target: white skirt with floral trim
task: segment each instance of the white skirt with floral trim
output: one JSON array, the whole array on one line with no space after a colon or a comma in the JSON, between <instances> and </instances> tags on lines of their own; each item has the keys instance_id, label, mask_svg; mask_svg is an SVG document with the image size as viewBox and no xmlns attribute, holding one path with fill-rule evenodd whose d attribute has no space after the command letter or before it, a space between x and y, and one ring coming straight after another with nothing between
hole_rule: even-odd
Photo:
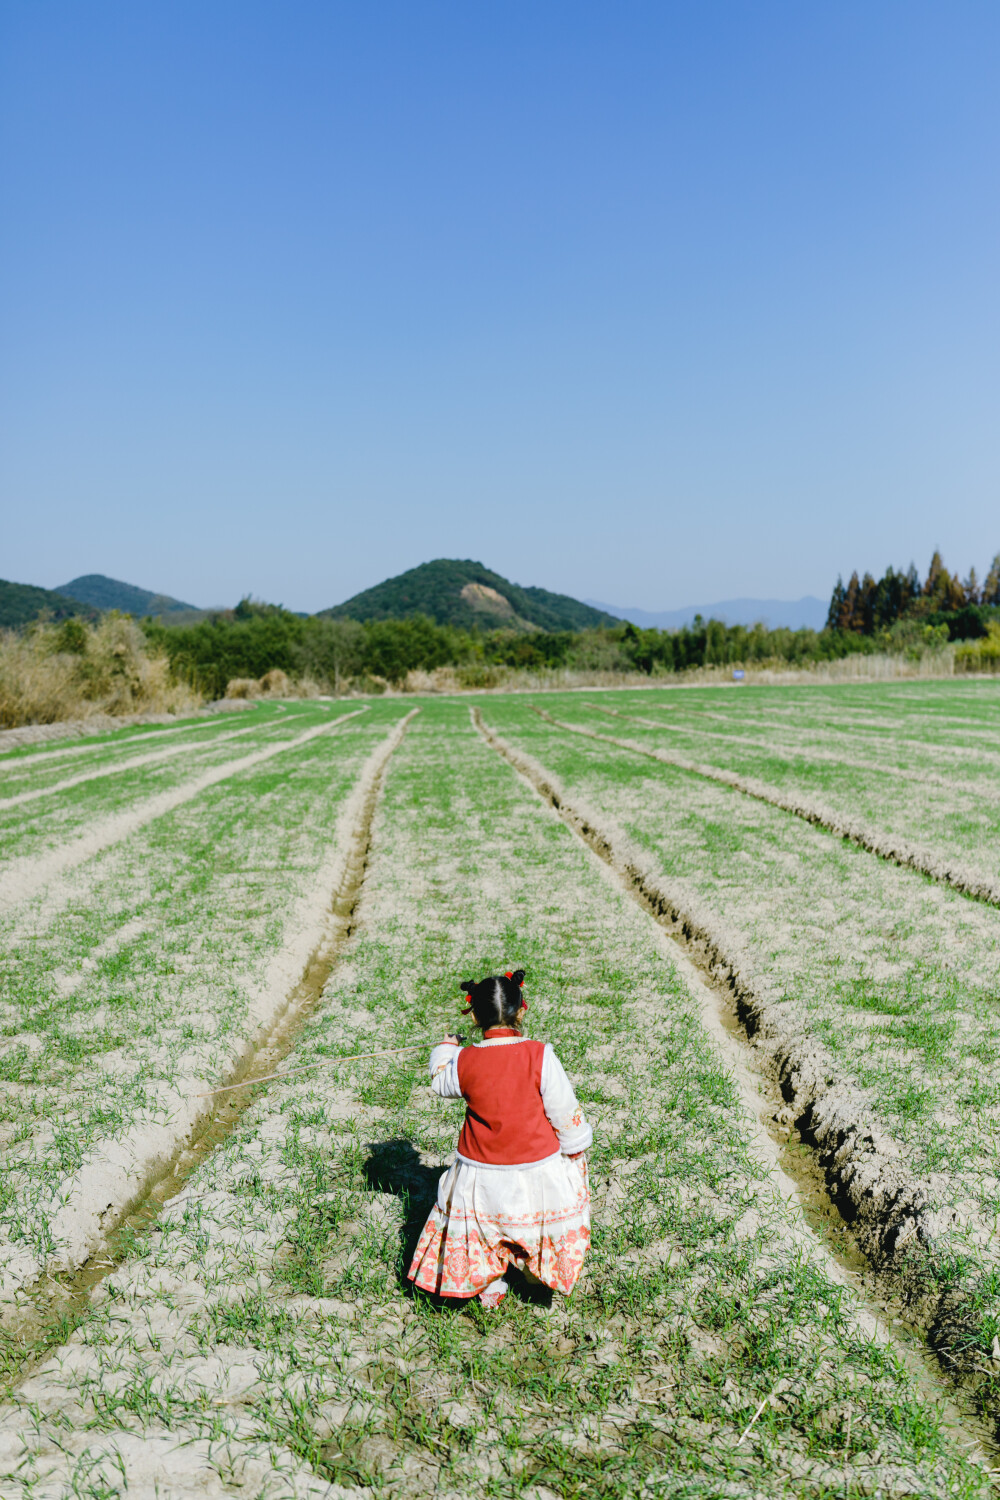
<instances>
[{"instance_id":1,"label":"white skirt with floral trim","mask_svg":"<svg viewBox=\"0 0 1000 1500\"><path fill-rule=\"evenodd\" d=\"M480 1166L458 1159L440 1178L436 1205L426 1221L407 1275L421 1289L450 1297L471 1298L491 1283L511 1264L530 1273L552 1289L569 1293L579 1277L590 1240L590 1202L586 1160L557 1155L534 1164L511 1168Z\"/></svg>"}]
</instances>

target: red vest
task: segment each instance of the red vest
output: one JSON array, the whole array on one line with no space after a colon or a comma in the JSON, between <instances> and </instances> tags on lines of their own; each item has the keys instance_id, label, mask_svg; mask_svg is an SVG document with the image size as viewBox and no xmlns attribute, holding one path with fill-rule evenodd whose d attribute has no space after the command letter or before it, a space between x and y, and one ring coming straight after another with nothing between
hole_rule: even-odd
<instances>
[{"instance_id":1,"label":"red vest","mask_svg":"<svg viewBox=\"0 0 1000 1500\"><path fill-rule=\"evenodd\" d=\"M542 1160L559 1152L559 1140L544 1111L541 1096L541 1073L545 1043L527 1039L496 1046L464 1048L458 1058L458 1078L468 1106L465 1122L459 1138L458 1151L461 1156L492 1165L514 1165Z\"/></svg>"}]
</instances>

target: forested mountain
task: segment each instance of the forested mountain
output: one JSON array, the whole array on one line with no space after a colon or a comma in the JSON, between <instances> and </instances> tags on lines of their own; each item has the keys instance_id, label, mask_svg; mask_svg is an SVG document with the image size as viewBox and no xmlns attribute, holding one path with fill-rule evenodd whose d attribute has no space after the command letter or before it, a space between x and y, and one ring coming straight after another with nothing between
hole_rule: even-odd
<instances>
[{"instance_id":1,"label":"forested mountain","mask_svg":"<svg viewBox=\"0 0 1000 1500\"><path fill-rule=\"evenodd\" d=\"M30 623L43 614L58 622L71 616L96 617L98 611L87 604L58 592L31 585L0 580L0 628L9 629L19 628Z\"/></svg>"},{"instance_id":2,"label":"forested mountain","mask_svg":"<svg viewBox=\"0 0 1000 1500\"><path fill-rule=\"evenodd\" d=\"M438 559L411 569L355 596L341 604L320 612L320 617L353 619L361 622L409 618L420 614L439 624L474 630L504 628L519 630L574 631L617 623L612 616L573 598L539 588L518 586L473 560Z\"/></svg>"},{"instance_id":3,"label":"forested mountain","mask_svg":"<svg viewBox=\"0 0 1000 1500\"><path fill-rule=\"evenodd\" d=\"M59 587L59 593L88 604L101 611L117 610L140 618L147 615L159 616L179 612L198 612L198 607L182 602L171 597L98 574L81 576Z\"/></svg>"}]
</instances>

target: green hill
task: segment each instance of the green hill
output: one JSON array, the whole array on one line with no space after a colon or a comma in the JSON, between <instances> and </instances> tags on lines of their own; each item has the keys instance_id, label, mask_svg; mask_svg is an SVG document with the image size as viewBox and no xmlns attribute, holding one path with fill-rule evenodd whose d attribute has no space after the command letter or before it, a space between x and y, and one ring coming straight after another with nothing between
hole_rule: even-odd
<instances>
[{"instance_id":1,"label":"green hill","mask_svg":"<svg viewBox=\"0 0 1000 1500\"><path fill-rule=\"evenodd\" d=\"M103 575L83 575L58 588L60 593L92 606L100 611L116 610L138 617L168 615L181 611L199 613L198 608L162 594L152 592Z\"/></svg>"},{"instance_id":2,"label":"green hill","mask_svg":"<svg viewBox=\"0 0 1000 1500\"><path fill-rule=\"evenodd\" d=\"M0 580L0 628L12 629L21 627L32 622L44 613L57 622L74 615L96 619L97 610L86 604L57 592L36 586Z\"/></svg>"},{"instance_id":3,"label":"green hill","mask_svg":"<svg viewBox=\"0 0 1000 1500\"><path fill-rule=\"evenodd\" d=\"M341 604L319 612L322 617L367 621L425 616L439 624L484 630L503 628L518 630L575 631L605 624L620 624L614 617L573 598L539 588L518 586L473 560L439 559L423 564L356 595Z\"/></svg>"}]
</instances>

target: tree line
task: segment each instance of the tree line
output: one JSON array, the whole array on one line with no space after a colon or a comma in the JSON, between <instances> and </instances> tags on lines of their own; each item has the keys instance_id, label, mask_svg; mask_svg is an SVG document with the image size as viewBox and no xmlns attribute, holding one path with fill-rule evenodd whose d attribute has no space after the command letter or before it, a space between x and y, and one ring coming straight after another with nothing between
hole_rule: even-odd
<instances>
[{"instance_id":1,"label":"tree line","mask_svg":"<svg viewBox=\"0 0 1000 1500\"><path fill-rule=\"evenodd\" d=\"M339 692L344 683L402 683L409 672L454 667L465 686L488 685L496 668L596 670L660 675L715 665L752 665L766 662L796 666L881 650L917 652L953 641L985 638L991 621L1000 617L1000 553L994 560L981 587L973 568L965 582L950 574L937 551L923 582L914 567L897 572L890 567L881 579L854 573L846 586L838 578L823 631L736 625L696 617L693 623L676 631L641 629L626 621L582 630L472 630L422 617L362 621L324 616L301 616L278 606L244 598L236 608L184 627L143 621L148 641L168 656L174 676L212 697L223 696L231 679L260 677L275 668Z\"/></svg>"},{"instance_id":2,"label":"tree line","mask_svg":"<svg viewBox=\"0 0 1000 1500\"><path fill-rule=\"evenodd\" d=\"M454 667L466 686L487 685L495 667L534 670L559 668L664 674L711 665L770 662L798 665L875 648L872 643L849 632L777 629L728 625L699 617L679 631L640 629L629 623L578 631L472 632L422 617L364 622L295 614L280 607L244 599L236 608L189 626L167 626L147 619L143 625L150 643L168 656L174 675L210 696L219 697L234 678L259 678L275 667L295 677L308 677L336 692L348 681L401 683L410 671Z\"/></svg>"},{"instance_id":3,"label":"tree line","mask_svg":"<svg viewBox=\"0 0 1000 1500\"><path fill-rule=\"evenodd\" d=\"M905 571L889 568L878 581L867 571L860 580L855 570L846 586L839 576L831 598L826 627L827 631L869 636L890 632L902 622L936 626L947 625L949 639L974 639L985 635L994 610L1000 607L1000 553L996 554L981 586L974 566L964 581L945 567L940 552L935 550L924 582L913 564Z\"/></svg>"}]
</instances>

